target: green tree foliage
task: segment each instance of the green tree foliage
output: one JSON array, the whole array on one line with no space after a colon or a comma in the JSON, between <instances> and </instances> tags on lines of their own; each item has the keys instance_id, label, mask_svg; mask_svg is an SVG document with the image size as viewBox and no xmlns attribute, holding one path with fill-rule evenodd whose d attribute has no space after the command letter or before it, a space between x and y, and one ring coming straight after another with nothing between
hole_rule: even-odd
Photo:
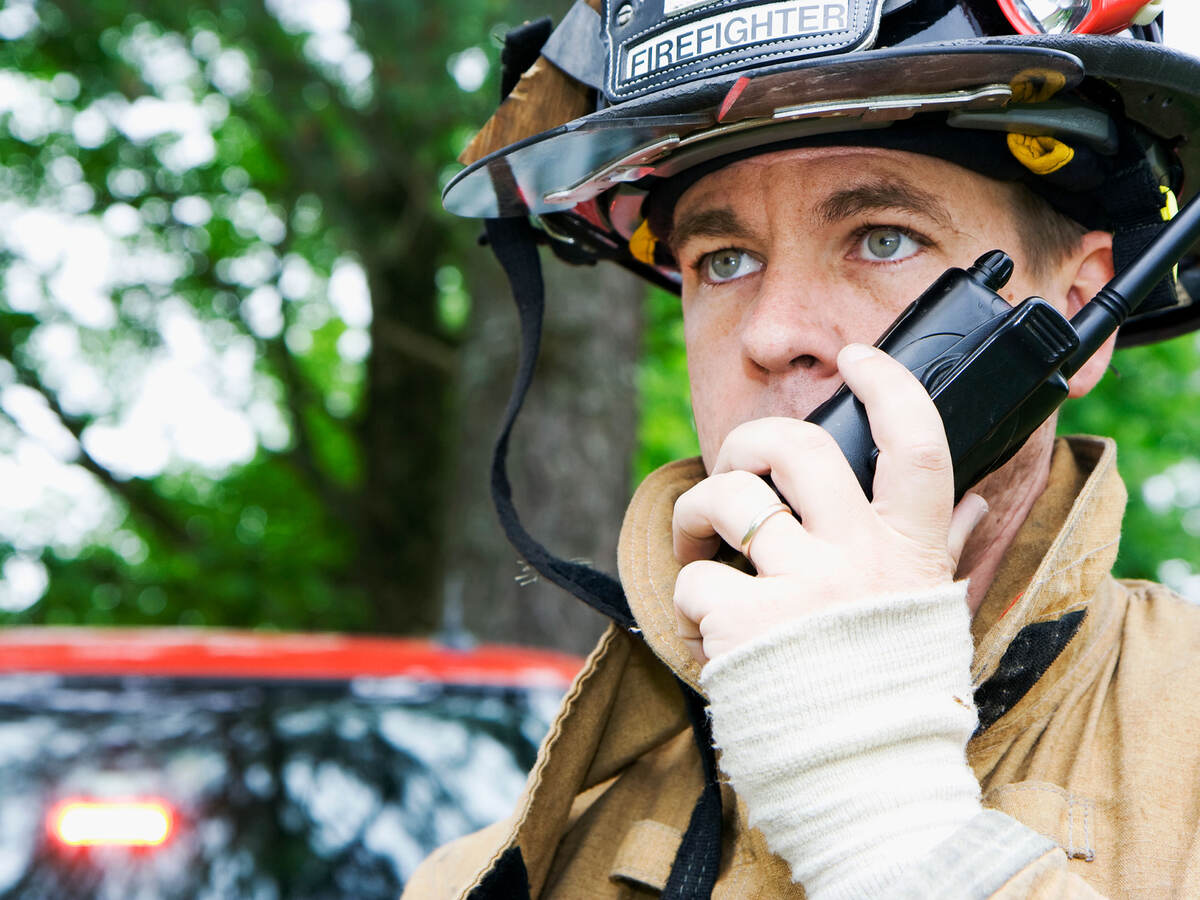
<instances>
[{"instance_id":1,"label":"green tree foliage","mask_svg":"<svg viewBox=\"0 0 1200 900\"><path fill-rule=\"evenodd\" d=\"M494 74L480 91L461 90L479 85L498 53L486 36L513 11L495 0L440 5L401 0L170 3L163 0L15 0L0 10L0 268L0 488L7 494L0 530L5 619L12 622L181 623L400 630L429 628L438 616L439 497L445 483L455 360L468 302L454 258L476 229L440 213L439 191L453 158L495 101ZM150 430L141 414L151 401L176 413L165 430Z\"/></svg>"},{"instance_id":2,"label":"green tree foliage","mask_svg":"<svg viewBox=\"0 0 1200 900\"><path fill-rule=\"evenodd\" d=\"M1200 569L1200 416L1200 340L1189 334L1160 344L1118 351L1107 376L1090 396L1066 404L1059 424L1059 433L1086 433L1112 436L1118 443L1118 464L1130 492L1116 571L1122 577L1160 579L1200 602L1200 586L1193 577Z\"/></svg>"},{"instance_id":3,"label":"green tree foliage","mask_svg":"<svg viewBox=\"0 0 1200 900\"><path fill-rule=\"evenodd\" d=\"M687 376L687 365L679 297L657 288L649 292L644 308L643 355L637 374L640 409L637 453L634 469L635 480L639 482L651 471L670 461L699 454L699 449L691 410Z\"/></svg>"},{"instance_id":4,"label":"green tree foliage","mask_svg":"<svg viewBox=\"0 0 1200 900\"><path fill-rule=\"evenodd\" d=\"M0 577L0 622L269 625L334 629L428 630L438 623L447 493L467 318L472 314L463 249L478 229L441 213L438 197L452 160L495 103L496 35L526 12L500 0L459 0L452 8L410 0L246 0L184 4L156 0L9 0L0 11ZM1195 341L1185 338L1117 356L1118 376L1064 414L1064 429L1115 434L1132 497L1120 571L1184 584L1200 564L1200 475ZM669 459L695 453L677 299L656 292L647 306L637 476Z\"/></svg>"}]
</instances>

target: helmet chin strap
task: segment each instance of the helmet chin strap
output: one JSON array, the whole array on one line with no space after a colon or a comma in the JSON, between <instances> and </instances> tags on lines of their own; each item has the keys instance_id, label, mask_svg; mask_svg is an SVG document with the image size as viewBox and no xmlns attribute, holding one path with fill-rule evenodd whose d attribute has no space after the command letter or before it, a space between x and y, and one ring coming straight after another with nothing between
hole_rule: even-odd
<instances>
[{"instance_id":1,"label":"helmet chin strap","mask_svg":"<svg viewBox=\"0 0 1200 900\"><path fill-rule=\"evenodd\" d=\"M506 273L519 314L521 339L518 369L499 435L494 447L491 475L491 495L503 529L509 541L529 564L546 579L571 593L627 630L633 629L636 624L620 583L612 576L582 564L570 562L556 556L531 536L521 522L513 501L507 470L507 455L512 429L531 384L539 351L544 311L544 291L536 232L525 218L486 219L486 231L492 249Z\"/></svg>"},{"instance_id":2,"label":"helmet chin strap","mask_svg":"<svg viewBox=\"0 0 1200 900\"><path fill-rule=\"evenodd\" d=\"M485 223L488 239L507 276L519 314L521 339L518 369L500 433L494 448L491 481L492 499L508 539L530 565L551 582L563 588L629 631L635 631L637 626L620 583L611 576L589 567L557 558L531 536L521 523L513 501L506 463L510 434L533 378L540 342L544 309L544 288L537 246L537 233L525 218L488 219ZM670 900L706 900L710 897L721 861L722 801L705 699L679 680L703 769L704 784L677 852L672 869L661 896ZM479 896L527 896L527 883L524 892L502 889Z\"/></svg>"},{"instance_id":3,"label":"helmet chin strap","mask_svg":"<svg viewBox=\"0 0 1200 900\"><path fill-rule=\"evenodd\" d=\"M544 286L537 246L538 234L525 216L485 220L487 238L508 279L519 316L521 339L517 374L492 456L491 496L505 534L512 545L537 572L633 633L640 633L619 581L606 573L556 557L530 535L518 516L507 471L507 455L511 432L532 381L539 351L544 313ZM721 862L722 802L706 700L678 678L702 765L705 779L661 896L667 900L709 900ZM471 894L472 898L529 896L528 880L518 848L511 848L493 875L497 883L484 882ZM515 80L512 74L528 68L530 47L545 41L546 26L540 22L518 29L506 44L506 71L502 94L507 94ZM630 259L619 260L622 264L657 276L656 270Z\"/></svg>"},{"instance_id":4,"label":"helmet chin strap","mask_svg":"<svg viewBox=\"0 0 1200 900\"><path fill-rule=\"evenodd\" d=\"M531 383L539 352L544 312L544 287L537 245L538 235L525 216L484 220L487 238L494 253L506 273L519 316L521 339L518 368L498 438L494 446L490 482L492 501L509 542L538 573L630 631L636 624L620 583L611 576L590 567L560 559L532 537L521 522L514 503L506 466L510 435ZM548 18L514 28L506 37L502 60L501 99L510 93L524 71L532 65L553 29Z\"/></svg>"}]
</instances>

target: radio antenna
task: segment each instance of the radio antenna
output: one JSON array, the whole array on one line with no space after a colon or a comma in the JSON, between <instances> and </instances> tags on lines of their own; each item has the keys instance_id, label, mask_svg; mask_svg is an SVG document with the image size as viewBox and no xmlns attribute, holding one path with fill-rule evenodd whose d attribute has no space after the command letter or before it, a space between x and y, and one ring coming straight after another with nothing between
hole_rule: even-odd
<instances>
[{"instance_id":1,"label":"radio antenna","mask_svg":"<svg viewBox=\"0 0 1200 900\"><path fill-rule=\"evenodd\" d=\"M1070 320L1080 339L1080 347L1063 365L1061 372L1067 378L1074 374L1125 321L1130 314L1142 303L1159 281L1168 276L1179 261L1200 239L1200 204L1194 199L1178 213L1125 270L1114 278Z\"/></svg>"}]
</instances>

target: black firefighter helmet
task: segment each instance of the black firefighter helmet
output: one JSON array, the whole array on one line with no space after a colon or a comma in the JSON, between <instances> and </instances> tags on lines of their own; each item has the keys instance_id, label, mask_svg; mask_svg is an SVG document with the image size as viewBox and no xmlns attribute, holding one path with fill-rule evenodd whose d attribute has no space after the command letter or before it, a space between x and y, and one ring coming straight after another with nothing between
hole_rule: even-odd
<instances>
[{"instance_id":1,"label":"black firefighter helmet","mask_svg":"<svg viewBox=\"0 0 1200 900\"><path fill-rule=\"evenodd\" d=\"M862 144L909 150L943 158L1001 180L1020 181L1080 224L1113 232L1117 270L1129 262L1200 183L1200 61L1161 44L1162 0L579 0L558 27L527 25L505 51L519 71L509 76L507 97L461 158L468 166L447 185L443 199L448 211L478 218L532 217L545 239L573 261L615 260L659 284L677 289L679 274L654 219L694 179L737 158L790 146ZM1120 330L1123 346L1158 340L1200 327L1200 307L1173 280L1163 285Z\"/></svg>"}]
</instances>

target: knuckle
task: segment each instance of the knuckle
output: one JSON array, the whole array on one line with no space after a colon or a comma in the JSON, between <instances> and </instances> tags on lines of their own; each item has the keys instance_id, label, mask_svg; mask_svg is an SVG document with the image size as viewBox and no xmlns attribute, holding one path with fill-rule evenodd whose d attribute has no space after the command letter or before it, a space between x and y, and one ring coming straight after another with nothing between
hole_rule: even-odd
<instances>
[{"instance_id":1,"label":"knuckle","mask_svg":"<svg viewBox=\"0 0 1200 900\"><path fill-rule=\"evenodd\" d=\"M673 509L673 522L678 525L682 521L696 521L711 504L715 495L720 491L722 475L708 477L689 488L676 498Z\"/></svg>"},{"instance_id":2,"label":"knuckle","mask_svg":"<svg viewBox=\"0 0 1200 900\"><path fill-rule=\"evenodd\" d=\"M795 449L806 452L824 451L833 448L836 444L832 436L825 428L810 422L799 420L793 420L791 427L791 442Z\"/></svg>"},{"instance_id":3,"label":"knuckle","mask_svg":"<svg viewBox=\"0 0 1200 900\"><path fill-rule=\"evenodd\" d=\"M876 352L855 361L855 365L869 378L875 379L884 378L891 378L897 375L896 369L908 370L903 365L885 352L878 350Z\"/></svg>"},{"instance_id":4,"label":"knuckle","mask_svg":"<svg viewBox=\"0 0 1200 900\"><path fill-rule=\"evenodd\" d=\"M690 537L693 526L692 521L687 505L677 500L672 517L672 531Z\"/></svg>"},{"instance_id":5,"label":"knuckle","mask_svg":"<svg viewBox=\"0 0 1200 900\"><path fill-rule=\"evenodd\" d=\"M698 560L682 567L677 575L675 587L675 597L689 593L696 584L701 583L701 575L703 567Z\"/></svg>"},{"instance_id":6,"label":"knuckle","mask_svg":"<svg viewBox=\"0 0 1200 900\"><path fill-rule=\"evenodd\" d=\"M921 470L936 473L941 473L951 468L951 459L948 447L944 441L930 441L915 442L906 450L911 467Z\"/></svg>"},{"instance_id":7,"label":"knuckle","mask_svg":"<svg viewBox=\"0 0 1200 900\"><path fill-rule=\"evenodd\" d=\"M733 470L718 476L722 481L722 486L734 493L741 493L753 490L762 483L761 477L751 472L744 470Z\"/></svg>"},{"instance_id":8,"label":"knuckle","mask_svg":"<svg viewBox=\"0 0 1200 900\"><path fill-rule=\"evenodd\" d=\"M681 519L687 518L696 500L696 492L699 485L697 485L680 494L676 499L673 508L673 520L674 524L678 525Z\"/></svg>"},{"instance_id":9,"label":"knuckle","mask_svg":"<svg viewBox=\"0 0 1200 900\"><path fill-rule=\"evenodd\" d=\"M728 433L722 443L718 456L720 460L726 460L743 456L747 450L761 445L770 429L769 420L756 419L740 423Z\"/></svg>"},{"instance_id":10,"label":"knuckle","mask_svg":"<svg viewBox=\"0 0 1200 900\"><path fill-rule=\"evenodd\" d=\"M683 567L677 575L673 595L674 605L679 612L685 615L694 612L693 608L695 599L701 594L705 582L703 561L695 561Z\"/></svg>"}]
</instances>

